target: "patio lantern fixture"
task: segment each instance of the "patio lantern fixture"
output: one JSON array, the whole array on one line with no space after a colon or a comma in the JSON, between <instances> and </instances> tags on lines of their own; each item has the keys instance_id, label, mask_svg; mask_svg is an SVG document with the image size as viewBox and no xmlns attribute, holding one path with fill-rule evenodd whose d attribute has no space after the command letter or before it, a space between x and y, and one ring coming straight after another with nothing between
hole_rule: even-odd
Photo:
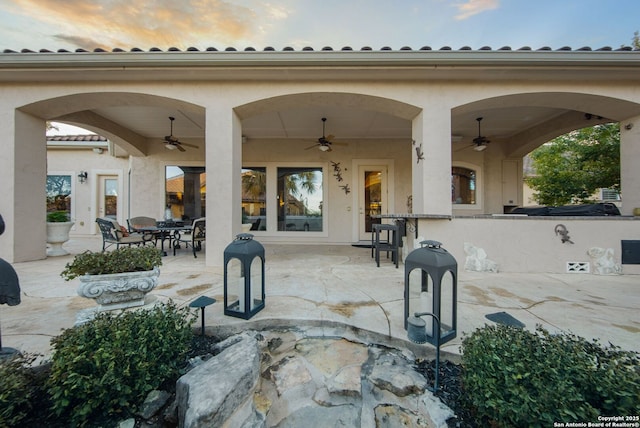
<instances>
[{"instance_id":1,"label":"patio lantern fixture","mask_svg":"<svg viewBox=\"0 0 640 428\"><path fill-rule=\"evenodd\" d=\"M409 340L415 343L430 343L436 347L434 392L438 390L438 381L440 346L456 337L457 321L457 263L454 257L443 248L440 242L428 240L420 242L421 247L413 251L405 258L404 324Z\"/></svg>"},{"instance_id":2,"label":"patio lantern fixture","mask_svg":"<svg viewBox=\"0 0 640 428\"><path fill-rule=\"evenodd\" d=\"M224 252L224 314L235 317L242 318L246 320L252 317L265 307L265 251L263 245L253 239L253 235L248 233L242 233L237 235L235 240L227 246Z\"/></svg>"}]
</instances>

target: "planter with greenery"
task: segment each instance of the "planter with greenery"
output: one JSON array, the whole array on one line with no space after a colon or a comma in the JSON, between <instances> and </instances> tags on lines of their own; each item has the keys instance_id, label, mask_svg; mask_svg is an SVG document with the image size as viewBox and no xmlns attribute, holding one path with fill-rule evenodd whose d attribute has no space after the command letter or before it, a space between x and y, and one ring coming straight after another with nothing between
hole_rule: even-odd
<instances>
[{"instance_id":1,"label":"planter with greenery","mask_svg":"<svg viewBox=\"0 0 640 428\"><path fill-rule=\"evenodd\" d=\"M67 281L78 277L81 283L78 289L79 296L95 299L99 305L99 310L105 310L120 309L145 305L145 295L154 289L157 284L160 272L159 267L162 263L161 253L157 248L150 246L135 247L122 248L108 252L86 252L76 255L73 261L67 264L61 275Z\"/></svg>"},{"instance_id":2,"label":"planter with greenery","mask_svg":"<svg viewBox=\"0 0 640 428\"><path fill-rule=\"evenodd\" d=\"M61 246L69 240L69 232L74 223L74 222L70 220L68 212L64 211L54 211L47 214L46 222L47 228L47 242L49 246L47 253L48 256L60 256L70 254Z\"/></svg>"}]
</instances>

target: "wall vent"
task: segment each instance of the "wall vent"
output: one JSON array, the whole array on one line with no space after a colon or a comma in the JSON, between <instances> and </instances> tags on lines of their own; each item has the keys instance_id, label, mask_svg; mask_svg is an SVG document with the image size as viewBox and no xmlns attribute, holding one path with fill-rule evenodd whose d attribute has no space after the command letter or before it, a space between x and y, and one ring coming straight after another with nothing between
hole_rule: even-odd
<instances>
[{"instance_id":1,"label":"wall vent","mask_svg":"<svg viewBox=\"0 0 640 428\"><path fill-rule=\"evenodd\" d=\"M590 262L567 262L566 265L566 273L590 273Z\"/></svg>"}]
</instances>

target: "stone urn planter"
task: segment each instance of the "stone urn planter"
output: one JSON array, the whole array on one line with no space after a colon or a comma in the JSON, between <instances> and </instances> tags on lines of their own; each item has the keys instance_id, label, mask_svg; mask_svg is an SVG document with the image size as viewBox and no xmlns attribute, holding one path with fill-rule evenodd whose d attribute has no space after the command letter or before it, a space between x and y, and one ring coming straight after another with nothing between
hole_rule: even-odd
<instances>
[{"instance_id":1,"label":"stone urn planter","mask_svg":"<svg viewBox=\"0 0 640 428\"><path fill-rule=\"evenodd\" d=\"M98 311L130 308L144 305L146 295L156 287L160 272L159 267L162 263L161 252L155 246L145 246L121 248L113 251L97 252L86 252L76 255L73 261L67 264L61 275L65 280L80 279L80 284L77 290L78 295L95 300L98 304Z\"/></svg>"},{"instance_id":2,"label":"stone urn planter","mask_svg":"<svg viewBox=\"0 0 640 428\"><path fill-rule=\"evenodd\" d=\"M70 220L67 213L63 211L57 211L47 214L46 231L46 241L49 245L47 252L47 256L61 256L70 254L61 246L69 240L69 233L74 223L74 222Z\"/></svg>"},{"instance_id":3,"label":"stone urn planter","mask_svg":"<svg viewBox=\"0 0 640 428\"><path fill-rule=\"evenodd\" d=\"M98 275L84 275L79 277L80 283L77 292L79 296L93 299L99 304L99 310L106 310L123 309L145 305L145 296L157 286L160 270L155 266L153 270L147 271L118 273Z\"/></svg>"}]
</instances>

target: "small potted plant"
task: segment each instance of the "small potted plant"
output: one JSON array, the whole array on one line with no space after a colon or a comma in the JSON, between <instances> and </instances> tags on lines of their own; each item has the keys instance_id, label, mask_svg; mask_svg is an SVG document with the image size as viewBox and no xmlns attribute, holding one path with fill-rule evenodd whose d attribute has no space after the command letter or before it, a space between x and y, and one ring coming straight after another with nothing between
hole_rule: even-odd
<instances>
[{"instance_id":1,"label":"small potted plant","mask_svg":"<svg viewBox=\"0 0 640 428\"><path fill-rule=\"evenodd\" d=\"M120 309L144 305L146 294L154 289L157 284L160 272L159 268L162 264L161 252L154 246L144 245L136 247L124 247L113 251L103 252L93 252L87 251L75 256L73 261L67 263L61 275L66 281L79 278L78 294L83 297L95 299L100 306L100 310Z\"/></svg>"},{"instance_id":2,"label":"small potted plant","mask_svg":"<svg viewBox=\"0 0 640 428\"><path fill-rule=\"evenodd\" d=\"M47 213L46 219L47 241L49 247L47 254L49 256L60 256L70 254L61 246L69 240L69 233L74 223L69 217L69 213L66 211L54 211Z\"/></svg>"}]
</instances>

